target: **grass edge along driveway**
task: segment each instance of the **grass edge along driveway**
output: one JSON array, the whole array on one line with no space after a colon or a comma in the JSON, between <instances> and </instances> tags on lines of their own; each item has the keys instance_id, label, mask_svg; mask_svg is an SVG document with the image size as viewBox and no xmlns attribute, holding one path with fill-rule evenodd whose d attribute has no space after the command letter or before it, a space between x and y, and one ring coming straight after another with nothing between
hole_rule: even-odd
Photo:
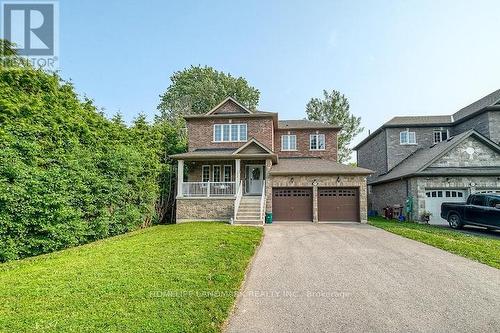
<instances>
[{"instance_id":1,"label":"grass edge along driveway","mask_svg":"<svg viewBox=\"0 0 500 333\"><path fill-rule=\"evenodd\" d=\"M227 224L203 222L164 226L157 226L51 254L0 264L0 332L215 332L219 332L231 309L243 280L246 268L262 238L263 228L231 226Z\"/></svg>"},{"instance_id":2,"label":"grass edge along driveway","mask_svg":"<svg viewBox=\"0 0 500 333\"><path fill-rule=\"evenodd\" d=\"M369 218L369 224L401 236L421 242L464 257L477 261L495 268L500 269L500 240L483 236L479 236L462 233L451 229L446 229L435 226L410 222L399 222L395 220L387 220L379 217L377 218Z\"/></svg>"}]
</instances>

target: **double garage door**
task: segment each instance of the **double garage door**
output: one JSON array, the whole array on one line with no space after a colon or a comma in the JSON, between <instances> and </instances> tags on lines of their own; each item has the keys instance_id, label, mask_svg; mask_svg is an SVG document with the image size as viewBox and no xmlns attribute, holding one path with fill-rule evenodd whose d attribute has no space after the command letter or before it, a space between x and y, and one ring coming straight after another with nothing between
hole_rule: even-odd
<instances>
[{"instance_id":1,"label":"double garage door","mask_svg":"<svg viewBox=\"0 0 500 333\"><path fill-rule=\"evenodd\" d=\"M323 222L330 221L354 221L359 222L359 192L357 188L318 188L317 198L318 204L318 220ZM273 212L273 220L278 221L313 221L313 188L287 188L273 188L273 196L272 200Z\"/></svg>"}]
</instances>

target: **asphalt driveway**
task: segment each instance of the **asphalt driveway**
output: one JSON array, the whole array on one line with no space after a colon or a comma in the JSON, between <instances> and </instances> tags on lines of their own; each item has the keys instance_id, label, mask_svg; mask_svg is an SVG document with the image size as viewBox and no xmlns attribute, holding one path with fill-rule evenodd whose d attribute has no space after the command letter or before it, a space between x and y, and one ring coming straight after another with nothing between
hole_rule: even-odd
<instances>
[{"instance_id":1,"label":"asphalt driveway","mask_svg":"<svg viewBox=\"0 0 500 333\"><path fill-rule=\"evenodd\" d=\"M368 225L354 224L304 224L266 225L263 243L256 256L227 327L228 332L500 332L500 270L460 257L424 244L395 235Z\"/></svg>"}]
</instances>

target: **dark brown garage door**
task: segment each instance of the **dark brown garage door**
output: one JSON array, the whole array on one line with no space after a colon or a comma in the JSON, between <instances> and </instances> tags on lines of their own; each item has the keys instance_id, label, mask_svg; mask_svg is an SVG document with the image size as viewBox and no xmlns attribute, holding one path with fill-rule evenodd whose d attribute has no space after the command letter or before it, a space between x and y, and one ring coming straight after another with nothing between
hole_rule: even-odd
<instances>
[{"instance_id":1,"label":"dark brown garage door","mask_svg":"<svg viewBox=\"0 0 500 333\"><path fill-rule=\"evenodd\" d=\"M354 221L359 222L359 193L357 188L318 188L318 221Z\"/></svg>"},{"instance_id":2,"label":"dark brown garage door","mask_svg":"<svg viewBox=\"0 0 500 333\"><path fill-rule=\"evenodd\" d=\"M278 221L312 221L312 188L273 188L272 208L273 214L273 220Z\"/></svg>"}]
</instances>

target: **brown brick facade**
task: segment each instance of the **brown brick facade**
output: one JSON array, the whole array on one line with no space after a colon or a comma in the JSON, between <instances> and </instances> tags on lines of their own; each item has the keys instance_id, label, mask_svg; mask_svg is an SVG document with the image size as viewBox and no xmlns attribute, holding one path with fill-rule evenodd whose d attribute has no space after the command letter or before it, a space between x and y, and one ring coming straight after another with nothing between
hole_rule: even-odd
<instances>
[{"instance_id":1,"label":"brown brick facade","mask_svg":"<svg viewBox=\"0 0 500 333\"><path fill-rule=\"evenodd\" d=\"M197 119L187 119L187 125L189 142L188 145L188 150L192 151L198 148L237 148L242 146L245 142L213 142L213 138L214 124L234 124L247 123L247 139L254 138L272 150L273 148L273 121L272 117L253 117L240 117L238 118L219 118Z\"/></svg>"},{"instance_id":2,"label":"brown brick facade","mask_svg":"<svg viewBox=\"0 0 500 333\"><path fill-rule=\"evenodd\" d=\"M337 136L338 130L334 129L280 129L275 131L275 151L279 157L321 157L330 160L337 161ZM296 135L297 143L297 151L281 151L281 135ZM325 134L325 144L326 142L325 150L310 150L310 134Z\"/></svg>"}]
</instances>

